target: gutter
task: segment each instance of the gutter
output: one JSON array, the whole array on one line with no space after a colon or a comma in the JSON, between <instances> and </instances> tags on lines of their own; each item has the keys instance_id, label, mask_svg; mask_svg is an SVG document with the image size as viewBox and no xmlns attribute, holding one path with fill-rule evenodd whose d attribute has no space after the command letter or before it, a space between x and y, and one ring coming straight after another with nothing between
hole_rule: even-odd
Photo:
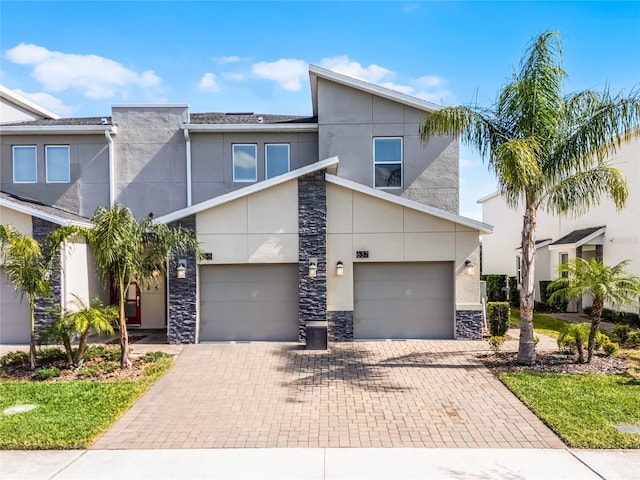
<instances>
[{"instance_id":1,"label":"gutter","mask_svg":"<svg viewBox=\"0 0 640 480\"><path fill-rule=\"evenodd\" d=\"M107 140L108 144L108 154L109 162L108 166L109 170L109 205L113 207L115 200L115 176L114 153L114 142L111 136L111 128L104 130L104 134Z\"/></svg>"},{"instance_id":2,"label":"gutter","mask_svg":"<svg viewBox=\"0 0 640 480\"><path fill-rule=\"evenodd\" d=\"M186 142L186 183L187 207L192 206L192 173L191 169L192 165L191 156L191 141L188 128L184 128L184 135Z\"/></svg>"}]
</instances>

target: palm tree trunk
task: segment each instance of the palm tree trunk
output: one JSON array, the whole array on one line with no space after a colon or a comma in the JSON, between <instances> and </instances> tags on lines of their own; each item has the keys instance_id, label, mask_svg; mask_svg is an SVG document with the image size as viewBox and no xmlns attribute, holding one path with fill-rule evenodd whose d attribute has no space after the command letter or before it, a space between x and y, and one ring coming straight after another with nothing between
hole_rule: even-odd
<instances>
[{"instance_id":1,"label":"palm tree trunk","mask_svg":"<svg viewBox=\"0 0 640 480\"><path fill-rule=\"evenodd\" d=\"M535 362L536 356L533 329L533 316L535 293L535 240L536 220L537 208L528 204L526 208L523 220L522 241L521 285L520 296L520 329L519 346L517 360L519 364L531 365Z\"/></svg>"},{"instance_id":2,"label":"palm tree trunk","mask_svg":"<svg viewBox=\"0 0 640 480\"><path fill-rule=\"evenodd\" d=\"M602 312L604 307L604 303L601 298L595 297L592 306L592 315L590 333L588 343L587 363L590 363L592 359L594 348L595 350L595 342L596 336L599 326L601 320Z\"/></svg>"},{"instance_id":3,"label":"palm tree trunk","mask_svg":"<svg viewBox=\"0 0 640 480\"><path fill-rule=\"evenodd\" d=\"M74 365L79 368L84 359L84 355L86 350L89 333L89 327L87 330L81 333L76 354L74 361Z\"/></svg>"},{"instance_id":4,"label":"palm tree trunk","mask_svg":"<svg viewBox=\"0 0 640 480\"><path fill-rule=\"evenodd\" d=\"M119 298L119 329L121 353L120 360L120 366L122 370L130 367L131 363L128 357L128 335L126 323L125 306L125 285L123 280L120 281Z\"/></svg>"},{"instance_id":5,"label":"palm tree trunk","mask_svg":"<svg viewBox=\"0 0 640 480\"><path fill-rule=\"evenodd\" d=\"M36 352L35 329L35 307L34 300L30 298L29 304L30 302L30 315L31 319L30 340L30 369L35 370L37 365L36 364Z\"/></svg>"}]
</instances>

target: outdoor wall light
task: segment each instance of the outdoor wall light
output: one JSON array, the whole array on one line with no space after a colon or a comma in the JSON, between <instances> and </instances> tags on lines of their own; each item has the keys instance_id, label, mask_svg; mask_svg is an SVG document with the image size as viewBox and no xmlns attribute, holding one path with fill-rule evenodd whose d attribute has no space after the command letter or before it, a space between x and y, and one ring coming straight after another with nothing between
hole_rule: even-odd
<instances>
[{"instance_id":1,"label":"outdoor wall light","mask_svg":"<svg viewBox=\"0 0 640 480\"><path fill-rule=\"evenodd\" d=\"M315 258L309 258L308 272L308 276L312 278L315 278L317 274L317 259Z\"/></svg>"},{"instance_id":2,"label":"outdoor wall light","mask_svg":"<svg viewBox=\"0 0 640 480\"><path fill-rule=\"evenodd\" d=\"M180 259L178 263L178 266L176 270L176 277L180 279L182 279L186 278L186 259Z\"/></svg>"},{"instance_id":3,"label":"outdoor wall light","mask_svg":"<svg viewBox=\"0 0 640 480\"><path fill-rule=\"evenodd\" d=\"M338 261L336 265L336 276L344 276L344 266L342 261Z\"/></svg>"},{"instance_id":4,"label":"outdoor wall light","mask_svg":"<svg viewBox=\"0 0 640 480\"><path fill-rule=\"evenodd\" d=\"M464 265L465 273L470 276L474 275L475 271L473 262L471 260L467 259L464 263Z\"/></svg>"}]
</instances>

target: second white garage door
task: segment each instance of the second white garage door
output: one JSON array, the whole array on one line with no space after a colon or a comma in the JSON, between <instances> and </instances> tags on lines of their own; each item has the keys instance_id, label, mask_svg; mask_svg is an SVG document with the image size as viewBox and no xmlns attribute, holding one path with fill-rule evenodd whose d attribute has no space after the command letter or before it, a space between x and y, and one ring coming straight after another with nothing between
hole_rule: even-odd
<instances>
[{"instance_id":1,"label":"second white garage door","mask_svg":"<svg viewBox=\"0 0 640 480\"><path fill-rule=\"evenodd\" d=\"M256 265L200 266L200 341L296 341L298 337L298 264L279 264L277 265Z\"/></svg>"},{"instance_id":2,"label":"second white garage door","mask_svg":"<svg viewBox=\"0 0 640 480\"><path fill-rule=\"evenodd\" d=\"M354 265L354 336L358 339L452 339L454 333L453 266L451 262L430 262L428 263L360 263Z\"/></svg>"}]
</instances>

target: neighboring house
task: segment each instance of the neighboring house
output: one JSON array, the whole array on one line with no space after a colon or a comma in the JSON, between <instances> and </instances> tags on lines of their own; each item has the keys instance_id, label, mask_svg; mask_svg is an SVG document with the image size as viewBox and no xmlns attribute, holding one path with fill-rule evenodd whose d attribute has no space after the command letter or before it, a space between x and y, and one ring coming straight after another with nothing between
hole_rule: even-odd
<instances>
[{"instance_id":1,"label":"neighboring house","mask_svg":"<svg viewBox=\"0 0 640 480\"><path fill-rule=\"evenodd\" d=\"M458 142L450 137L435 138L426 148L421 145L418 132L421 120L439 106L317 67L310 66L313 117L241 113L190 113L187 105L115 105L111 117L40 120L0 126L0 190L90 218L97 206L121 203L131 208L137 217L152 215L157 221L181 224L195 232L206 254L204 260L179 259L187 271L182 279L171 264L168 276L148 286L133 285L127 295L130 300L128 320L132 326L167 328L170 343L229 340L304 340L308 320L328 321L332 340L367 338L480 338L481 316L478 270L464 265L479 262L479 234L491 232L490 225L458 216Z\"/></svg>"},{"instance_id":2,"label":"neighboring house","mask_svg":"<svg viewBox=\"0 0 640 480\"><path fill-rule=\"evenodd\" d=\"M0 85L0 124L28 121L43 119L57 119L60 117L9 89Z\"/></svg>"},{"instance_id":3,"label":"neighboring house","mask_svg":"<svg viewBox=\"0 0 640 480\"><path fill-rule=\"evenodd\" d=\"M557 279L559 265L577 257L587 259L597 258L609 265L614 265L624 260L629 260L628 273L640 274L640 138L636 137L622 146L610 162L621 170L628 183L629 195L625 208L619 212L610 200L604 198L600 205L580 217L551 215L541 211L537 215L537 226L535 276L536 300L540 300L540 281ZM482 265L484 274L503 274L520 277L522 210L511 210L498 192L478 200L482 205L484 222L495 225L493 234L482 239ZM572 305L570 309L580 309L591 304L590 298L584 298L581 305Z\"/></svg>"}]
</instances>

